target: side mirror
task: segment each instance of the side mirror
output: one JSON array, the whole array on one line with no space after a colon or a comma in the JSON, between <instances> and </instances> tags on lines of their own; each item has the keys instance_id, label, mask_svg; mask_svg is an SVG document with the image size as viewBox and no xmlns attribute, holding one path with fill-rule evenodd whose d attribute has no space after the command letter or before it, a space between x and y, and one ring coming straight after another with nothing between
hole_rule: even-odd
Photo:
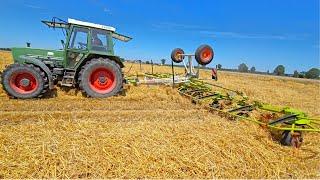
<instances>
[{"instance_id":1,"label":"side mirror","mask_svg":"<svg viewBox=\"0 0 320 180\"><path fill-rule=\"evenodd\" d=\"M64 40L61 40L61 45L62 43L63 48L65 48L65 44Z\"/></svg>"}]
</instances>

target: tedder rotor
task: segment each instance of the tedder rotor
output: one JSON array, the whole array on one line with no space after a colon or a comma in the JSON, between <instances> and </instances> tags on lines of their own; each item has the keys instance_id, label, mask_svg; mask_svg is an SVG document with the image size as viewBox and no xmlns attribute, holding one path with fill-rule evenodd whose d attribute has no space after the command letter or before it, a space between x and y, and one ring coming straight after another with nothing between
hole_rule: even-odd
<instances>
[{"instance_id":1,"label":"tedder rotor","mask_svg":"<svg viewBox=\"0 0 320 180\"><path fill-rule=\"evenodd\" d=\"M309 117L305 112L288 107L283 107L275 106L265 103L256 101L252 101L242 92L223 87L212 83L193 78L188 82L180 85L178 88L180 94L189 98L195 103L203 104L210 112L215 112L219 115L232 120L243 120L255 123L261 126L261 127L269 129L274 138L278 140L282 145L300 147L303 141L303 132L320 132L320 119L318 118ZM213 90L214 88L219 90Z\"/></svg>"}]
</instances>

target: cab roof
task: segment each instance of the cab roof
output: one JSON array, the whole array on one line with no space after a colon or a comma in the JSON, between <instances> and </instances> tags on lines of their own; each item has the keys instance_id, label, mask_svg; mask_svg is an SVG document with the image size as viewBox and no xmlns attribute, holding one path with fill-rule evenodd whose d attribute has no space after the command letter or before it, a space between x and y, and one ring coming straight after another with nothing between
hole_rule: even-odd
<instances>
[{"instance_id":1,"label":"cab roof","mask_svg":"<svg viewBox=\"0 0 320 180\"><path fill-rule=\"evenodd\" d=\"M89 22L82 21L69 18L68 17L68 22L59 19L59 21L52 20L54 21L42 21L42 23L43 23L49 27L56 28L68 28L70 24L77 25L99 29L107 31L112 32L112 37L119 40L126 42L130 41L132 38L127 36L116 33L116 28L109 26L98 24L93 23Z\"/></svg>"},{"instance_id":2,"label":"cab roof","mask_svg":"<svg viewBox=\"0 0 320 180\"><path fill-rule=\"evenodd\" d=\"M79 25L89 27L100 29L108 31L114 32L117 30L114 27L102 25L100 24L98 24L87 22L82 21L69 18L68 19L68 23L71 24Z\"/></svg>"}]
</instances>

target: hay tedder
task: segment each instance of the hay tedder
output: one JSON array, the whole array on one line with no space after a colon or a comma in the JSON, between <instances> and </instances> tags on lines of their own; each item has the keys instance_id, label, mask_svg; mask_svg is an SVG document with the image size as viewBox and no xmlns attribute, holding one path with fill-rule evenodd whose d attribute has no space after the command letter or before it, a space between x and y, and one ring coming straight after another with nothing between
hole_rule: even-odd
<instances>
[{"instance_id":1,"label":"hay tedder","mask_svg":"<svg viewBox=\"0 0 320 180\"><path fill-rule=\"evenodd\" d=\"M196 49L195 54L186 54L182 49L178 48L174 49L171 54L172 64L172 74L153 74L147 73L135 76L127 77L127 81L131 84L137 85L142 84L146 84L150 85L155 84L159 84L170 85L177 89L180 94L191 99L192 102L196 104L200 104L206 108L211 112L214 112L221 116L226 117L232 120L244 120L255 123L271 131L272 137L283 145L296 147L300 147L303 141L303 132L320 132L320 119L310 117L304 112L288 107L280 107L256 101L251 101L244 93L237 90L233 90L219 85L210 79L199 79L199 71L200 65L204 66L210 63L214 57L214 50L208 45L203 45ZM185 69L185 73L179 75L174 73L174 66L173 62L178 63L183 63ZM198 64L197 68L193 64L193 56ZM187 61L184 61L185 57L187 57Z\"/></svg>"}]
</instances>

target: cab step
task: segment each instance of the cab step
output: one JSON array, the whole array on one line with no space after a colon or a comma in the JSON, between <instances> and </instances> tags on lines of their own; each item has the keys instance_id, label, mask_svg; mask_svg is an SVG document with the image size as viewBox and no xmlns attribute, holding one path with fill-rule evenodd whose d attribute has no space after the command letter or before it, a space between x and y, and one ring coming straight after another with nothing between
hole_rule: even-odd
<instances>
[{"instance_id":1,"label":"cab step","mask_svg":"<svg viewBox=\"0 0 320 180\"><path fill-rule=\"evenodd\" d=\"M60 84L61 84L61 86L73 87L75 84L75 76L76 72L74 71L65 71L64 74L63 78Z\"/></svg>"}]
</instances>

